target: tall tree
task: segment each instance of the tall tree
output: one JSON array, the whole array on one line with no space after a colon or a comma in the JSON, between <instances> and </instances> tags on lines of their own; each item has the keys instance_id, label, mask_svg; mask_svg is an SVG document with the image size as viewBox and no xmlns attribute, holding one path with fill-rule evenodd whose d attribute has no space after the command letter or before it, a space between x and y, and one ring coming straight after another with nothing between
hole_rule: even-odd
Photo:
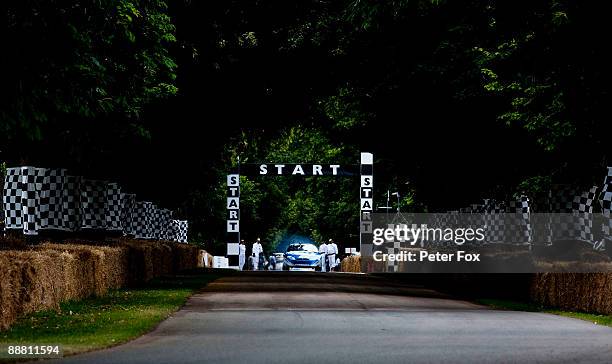
<instances>
[{"instance_id":1,"label":"tall tree","mask_svg":"<svg viewBox=\"0 0 612 364\"><path fill-rule=\"evenodd\" d=\"M176 65L170 54L169 46L175 42L175 29L167 12L165 0L87 0L66 2L53 0L47 1L23 0L2 3L2 33L4 37L2 65L0 69L3 95L0 99L0 139L3 145L16 146L26 141L49 139L77 142L82 133L92 128L97 132L105 128L125 131L137 134L147 134L140 118L144 105L176 93L175 79Z\"/></svg>"}]
</instances>

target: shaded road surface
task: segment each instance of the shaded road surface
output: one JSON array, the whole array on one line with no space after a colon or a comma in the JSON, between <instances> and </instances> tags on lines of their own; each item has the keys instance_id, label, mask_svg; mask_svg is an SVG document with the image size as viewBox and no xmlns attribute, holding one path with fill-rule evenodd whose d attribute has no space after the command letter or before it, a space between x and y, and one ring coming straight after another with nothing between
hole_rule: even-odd
<instances>
[{"instance_id":1,"label":"shaded road surface","mask_svg":"<svg viewBox=\"0 0 612 364\"><path fill-rule=\"evenodd\" d=\"M75 363L311 363L559 363L612 363L612 328L599 326L583 321L546 314L493 310L467 302L449 299L433 291L390 283L378 278L359 275L283 272L246 272L240 275L224 278L209 285L205 291L192 297L186 306L152 332L127 344L110 349L68 358L64 362Z\"/></svg>"}]
</instances>

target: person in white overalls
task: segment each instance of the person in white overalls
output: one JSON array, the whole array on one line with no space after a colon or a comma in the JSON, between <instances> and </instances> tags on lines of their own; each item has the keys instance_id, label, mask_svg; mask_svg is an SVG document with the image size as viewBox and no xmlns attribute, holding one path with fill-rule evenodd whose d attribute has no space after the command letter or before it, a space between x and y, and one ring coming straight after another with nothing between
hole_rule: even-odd
<instances>
[{"instance_id":1,"label":"person in white overalls","mask_svg":"<svg viewBox=\"0 0 612 364\"><path fill-rule=\"evenodd\" d=\"M325 272L328 270L326 269L327 263L328 245L324 242L320 244L319 248L319 252L322 253L321 258L321 272Z\"/></svg>"},{"instance_id":2,"label":"person in white overalls","mask_svg":"<svg viewBox=\"0 0 612 364\"><path fill-rule=\"evenodd\" d=\"M256 242L254 243L253 244L252 248L252 252L255 258L255 262L256 262L254 266L254 270L257 270L259 265L259 257L262 252L263 254L263 248L260 242L260 238L257 238Z\"/></svg>"},{"instance_id":3,"label":"person in white overalls","mask_svg":"<svg viewBox=\"0 0 612 364\"><path fill-rule=\"evenodd\" d=\"M327 245L328 249L328 254L327 254L329 269L331 271L333 271L336 266L336 256L338 253L338 247L332 239L329 239L329 241Z\"/></svg>"},{"instance_id":4,"label":"person in white overalls","mask_svg":"<svg viewBox=\"0 0 612 364\"><path fill-rule=\"evenodd\" d=\"M239 269L243 271L246 260L246 247L244 243L244 240L241 240L239 247Z\"/></svg>"}]
</instances>

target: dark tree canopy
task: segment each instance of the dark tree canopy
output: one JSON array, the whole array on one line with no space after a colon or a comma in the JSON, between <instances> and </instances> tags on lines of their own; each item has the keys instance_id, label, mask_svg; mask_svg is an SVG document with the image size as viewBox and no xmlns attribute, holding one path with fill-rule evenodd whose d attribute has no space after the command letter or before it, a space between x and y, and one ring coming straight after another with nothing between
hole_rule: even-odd
<instances>
[{"instance_id":1,"label":"dark tree canopy","mask_svg":"<svg viewBox=\"0 0 612 364\"><path fill-rule=\"evenodd\" d=\"M377 199L390 190L401 189L403 209L432 210L466 205L495 194L537 190L549 182L598 181L609 161L610 126L604 109L609 99L610 66L605 13L596 2L548 0L522 1L415 1L309 0L296 2L265 0L229 1L22 1L3 4L3 33L7 36L2 64L3 95L0 108L0 162L63 165L91 175L115 179L142 196L175 208L192 221L197 240L222 240L222 177L236 160L282 162L337 159L355 164L360 150L376 154ZM254 234L273 237L284 232L303 232L319 238L333 232L350 240L356 218L351 200L356 203L355 188L350 182L284 180L265 182L245 179L245 224Z\"/></svg>"}]
</instances>

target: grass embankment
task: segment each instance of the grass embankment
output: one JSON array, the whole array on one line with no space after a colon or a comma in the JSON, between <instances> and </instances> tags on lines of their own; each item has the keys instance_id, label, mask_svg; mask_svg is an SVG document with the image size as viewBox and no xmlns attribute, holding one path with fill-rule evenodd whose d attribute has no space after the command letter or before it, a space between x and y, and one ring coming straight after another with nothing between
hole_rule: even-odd
<instances>
[{"instance_id":1,"label":"grass embankment","mask_svg":"<svg viewBox=\"0 0 612 364\"><path fill-rule=\"evenodd\" d=\"M566 311L552 308L542 307L535 304L505 300L493 299L478 299L477 302L497 309L520 311L548 313L566 317L574 318L592 322L599 325L603 325L612 327L612 315L603 315L586 313L582 312Z\"/></svg>"},{"instance_id":2,"label":"grass embankment","mask_svg":"<svg viewBox=\"0 0 612 364\"><path fill-rule=\"evenodd\" d=\"M30 344L39 343L63 345L64 355L68 355L112 346L129 341L151 330L159 323L181 307L189 296L210 282L220 277L223 273L210 273L201 272L156 279L145 286L140 288L114 290L102 297L93 297L82 300L60 303L60 312L44 311L30 314L19 319L10 329L0 332L0 344Z\"/></svg>"}]
</instances>

